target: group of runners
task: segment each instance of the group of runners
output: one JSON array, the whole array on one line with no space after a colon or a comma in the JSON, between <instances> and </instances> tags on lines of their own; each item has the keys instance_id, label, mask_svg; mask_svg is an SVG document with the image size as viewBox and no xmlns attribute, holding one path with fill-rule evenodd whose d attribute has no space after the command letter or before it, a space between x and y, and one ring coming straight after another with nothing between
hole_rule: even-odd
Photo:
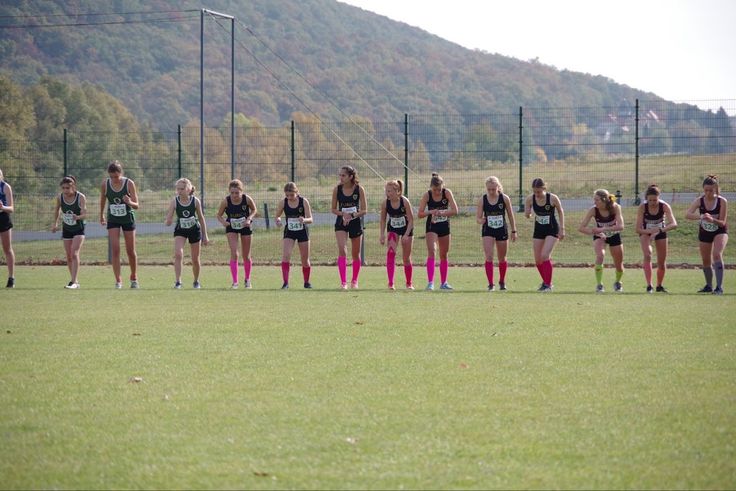
<instances>
[{"instance_id":1,"label":"group of runners","mask_svg":"<svg viewBox=\"0 0 736 491\"><path fill-rule=\"evenodd\" d=\"M428 192L422 194L415 217L413 206L403 192L402 180L388 181L385 186L386 199L381 202L379 242L386 247L386 267L389 289L395 290L396 255L400 244L406 289L414 290L412 253L416 218L425 220L427 290L435 290L435 272L439 253L440 290L453 290L448 278L451 237L450 221L459 211L453 194L438 174L433 172ZM123 175L122 163L114 161L107 166L107 177L100 187L99 222L107 228L111 246L111 260L116 288L122 288L120 237L122 233L130 270L130 288L139 288L135 239L135 211L140 207L135 182ZM368 211L366 192L352 166L342 166L339 172L339 183L333 188L331 210L336 217L334 228L338 252L337 264L340 289L358 289L361 264L360 252L363 238L363 217ZM698 292L723 294L723 252L727 243L727 201L720 193L717 176L710 175L702 182L703 193L687 208L686 219L699 221L699 245L705 284ZM506 290L508 242L518 239L516 220L510 200L497 177L486 178L486 192L477 201L476 220L480 226L489 292L497 289L494 279L494 258L498 267L498 290ZM638 208L635 229L640 238L647 292L667 292L664 283L668 244L667 233L679 226L671 208L663 199L658 187L650 184L645 193L645 200ZM174 288L181 289L185 243L190 243L194 289L200 288L200 246L210 244L202 206L189 179L181 178L175 184L176 193L166 212L165 225L174 225ZM597 189L593 196L593 204L584 217L577 231L591 236L595 258L596 292L603 292L603 264L607 245L615 268L614 292L623 292L623 247L621 233L625 225L621 207L606 189ZM533 245L534 259L541 278L540 293L553 290L553 249L566 235L564 210L558 196L549 192L543 179L537 178L532 181L532 193L525 199L524 214L527 219L534 217ZM242 181L235 179L229 183L227 196L221 201L216 214L217 221L224 227L230 251L229 266L233 290L239 287L239 264L243 266L244 288L251 288L253 221L258 211L253 198L247 195ZM278 203L275 216L277 226L284 227L281 266L284 290L289 288L291 255L296 244L300 252L304 288L311 288L311 274L309 225L314 222L309 200L302 195L294 182L284 185L284 199ZM60 182L61 191L55 201L53 232L61 229L71 279L65 288L78 289L79 260L88 214L86 196L78 191L75 177L66 175ZM7 288L15 287L11 215L14 211L12 190L0 171L0 237L8 269ZM652 282L652 248L657 252L656 287ZM347 282L348 248L351 256L351 280Z\"/></svg>"}]
</instances>

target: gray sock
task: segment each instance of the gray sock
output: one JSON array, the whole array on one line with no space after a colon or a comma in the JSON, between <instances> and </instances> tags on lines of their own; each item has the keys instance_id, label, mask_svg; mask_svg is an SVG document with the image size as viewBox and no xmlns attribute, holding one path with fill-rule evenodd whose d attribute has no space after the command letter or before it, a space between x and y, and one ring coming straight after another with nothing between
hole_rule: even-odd
<instances>
[{"instance_id":1,"label":"gray sock","mask_svg":"<svg viewBox=\"0 0 736 491\"><path fill-rule=\"evenodd\" d=\"M707 267L703 267L702 270L704 274L705 278L706 285L710 287L712 287L713 274L713 270L711 266Z\"/></svg>"},{"instance_id":2,"label":"gray sock","mask_svg":"<svg viewBox=\"0 0 736 491\"><path fill-rule=\"evenodd\" d=\"M714 267L716 279L716 287L718 288L722 288L723 275L724 273L723 263L719 261L719 262L714 263Z\"/></svg>"}]
</instances>

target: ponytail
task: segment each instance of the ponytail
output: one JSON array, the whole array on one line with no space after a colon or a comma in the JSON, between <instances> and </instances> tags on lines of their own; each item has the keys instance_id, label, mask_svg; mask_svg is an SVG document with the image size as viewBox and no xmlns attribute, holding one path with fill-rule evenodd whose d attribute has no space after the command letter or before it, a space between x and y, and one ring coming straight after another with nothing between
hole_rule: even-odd
<instances>
[{"instance_id":1,"label":"ponytail","mask_svg":"<svg viewBox=\"0 0 736 491\"><path fill-rule=\"evenodd\" d=\"M715 187L716 195L720 195L720 191L718 177L717 175L709 175L704 179L703 184L703 186L708 185L714 185Z\"/></svg>"}]
</instances>

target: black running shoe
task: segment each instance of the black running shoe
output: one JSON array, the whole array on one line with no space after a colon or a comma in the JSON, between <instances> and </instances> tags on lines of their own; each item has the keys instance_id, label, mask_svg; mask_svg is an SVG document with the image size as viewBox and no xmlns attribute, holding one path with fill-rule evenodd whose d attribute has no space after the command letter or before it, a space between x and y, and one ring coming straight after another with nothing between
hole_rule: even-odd
<instances>
[{"instance_id":1,"label":"black running shoe","mask_svg":"<svg viewBox=\"0 0 736 491\"><path fill-rule=\"evenodd\" d=\"M312 287L311 283L309 282L305 282L304 284L304 288L307 289L311 289Z\"/></svg>"},{"instance_id":2,"label":"black running shoe","mask_svg":"<svg viewBox=\"0 0 736 491\"><path fill-rule=\"evenodd\" d=\"M14 288L15 284L15 281L13 277L9 277L7 281L6 288Z\"/></svg>"},{"instance_id":3,"label":"black running shoe","mask_svg":"<svg viewBox=\"0 0 736 491\"><path fill-rule=\"evenodd\" d=\"M712 286L708 285L705 285L704 287L699 290L698 289L698 293L712 293L713 291L713 290Z\"/></svg>"},{"instance_id":4,"label":"black running shoe","mask_svg":"<svg viewBox=\"0 0 736 491\"><path fill-rule=\"evenodd\" d=\"M281 289L284 290L288 289L289 287L288 283L283 283Z\"/></svg>"},{"instance_id":5,"label":"black running shoe","mask_svg":"<svg viewBox=\"0 0 736 491\"><path fill-rule=\"evenodd\" d=\"M656 288L656 292L661 293L668 293L668 290L663 286L657 286Z\"/></svg>"},{"instance_id":6,"label":"black running shoe","mask_svg":"<svg viewBox=\"0 0 736 491\"><path fill-rule=\"evenodd\" d=\"M646 288L646 292L650 294L653 293L654 290L652 286L650 285L649 284Z\"/></svg>"},{"instance_id":7,"label":"black running shoe","mask_svg":"<svg viewBox=\"0 0 736 491\"><path fill-rule=\"evenodd\" d=\"M723 289L720 287L716 287L713 291L712 293L715 295L723 295Z\"/></svg>"},{"instance_id":8,"label":"black running shoe","mask_svg":"<svg viewBox=\"0 0 736 491\"><path fill-rule=\"evenodd\" d=\"M506 286L504 282L499 282L499 290L504 291L508 290L507 289Z\"/></svg>"},{"instance_id":9,"label":"black running shoe","mask_svg":"<svg viewBox=\"0 0 736 491\"><path fill-rule=\"evenodd\" d=\"M492 283L488 285L487 290L490 291L490 292L495 291L495 287Z\"/></svg>"}]
</instances>

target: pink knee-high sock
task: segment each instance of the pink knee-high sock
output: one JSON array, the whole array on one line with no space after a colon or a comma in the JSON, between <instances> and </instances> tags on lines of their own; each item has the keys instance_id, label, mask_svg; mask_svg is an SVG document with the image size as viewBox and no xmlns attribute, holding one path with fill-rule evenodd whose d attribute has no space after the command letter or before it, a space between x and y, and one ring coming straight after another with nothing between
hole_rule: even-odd
<instances>
[{"instance_id":1,"label":"pink knee-high sock","mask_svg":"<svg viewBox=\"0 0 736 491\"><path fill-rule=\"evenodd\" d=\"M352 264L352 277L351 281L355 284L358 280L359 275L361 267L361 263L360 259L353 259Z\"/></svg>"},{"instance_id":2,"label":"pink knee-high sock","mask_svg":"<svg viewBox=\"0 0 736 491\"><path fill-rule=\"evenodd\" d=\"M501 283L505 283L506 272L507 272L508 265L507 261L502 261L498 263L499 271L499 282Z\"/></svg>"},{"instance_id":3,"label":"pink knee-high sock","mask_svg":"<svg viewBox=\"0 0 736 491\"><path fill-rule=\"evenodd\" d=\"M250 280L252 268L252 260L247 258L244 262L244 267L245 281Z\"/></svg>"},{"instance_id":4,"label":"pink knee-high sock","mask_svg":"<svg viewBox=\"0 0 736 491\"><path fill-rule=\"evenodd\" d=\"M238 264L237 260L230 260L229 265L233 284L234 283L238 283Z\"/></svg>"},{"instance_id":5,"label":"pink knee-high sock","mask_svg":"<svg viewBox=\"0 0 736 491\"><path fill-rule=\"evenodd\" d=\"M404 264L404 271L406 279L406 285L412 285L413 268L412 264L409 262L408 264Z\"/></svg>"},{"instance_id":6,"label":"pink knee-high sock","mask_svg":"<svg viewBox=\"0 0 736 491\"><path fill-rule=\"evenodd\" d=\"M281 265L281 269L282 273L283 283L288 284L289 281L290 263L282 260Z\"/></svg>"},{"instance_id":7,"label":"pink knee-high sock","mask_svg":"<svg viewBox=\"0 0 736 491\"><path fill-rule=\"evenodd\" d=\"M302 271L305 284L307 282L309 282L311 271L311 266L303 266L302 269Z\"/></svg>"},{"instance_id":8,"label":"pink knee-high sock","mask_svg":"<svg viewBox=\"0 0 736 491\"><path fill-rule=\"evenodd\" d=\"M441 260L440 263L440 274L442 284L447 282L448 270L449 264L447 260Z\"/></svg>"},{"instance_id":9,"label":"pink knee-high sock","mask_svg":"<svg viewBox=\"0 0 736 491\"><path fill-rule=\"evenodd\" d=\"M338 256L337 263L340 280L342 284L346 284L347 266L347 260L345 256Z\"/></svg>"},{"instance_id":10,"label":"pink knee-high sock","mask_svg":"<svg viewBox=\"0 0 736 491\"><path fill-rule=\"evenodd\" d=\"M651 261L644 261L643 267L645 279L648 286L652 284L652 266Z\"/></svg>"},{"instance_id":11,"label":"pink knee-high sock","mask_svg":"<svg viewBox=\"0 0 736 491\"><path fill-rule=\"evenodd\" d=\"M386 256L386 266L389 286L394 284L395 268L395 260L396 254L393 249L388 249Z\"/></svg>"},{"instance_id":12,"label":"pink knee-high sock","mask_svg":"<svg viewBox=\"0 0 736 491\"><path fill-rule=\"evenodd\" d=\"M433 258L427 258L426 266L427 272L428 282L431 282L430 283L434 281L435 269L435 259Z\"/></svg>"},{"instance_id":13,"label":"pink knee-high sock","mask_svg":"<svg viewBox=\"0 0 736 491\"><path fill-rule=\"evenodd\" d=\"M542 263L542 266L544 275L543 279L544 283L550 286L552 285L553 265L551 260L547 260Z\"/></svg>"},{"instance_id":14,"label":"pink knee-high sock","mask_svg":"<svg viewBox=\"0 0 736 491\"><path fill-rule=\"evenodd\" d=\"M493 270L493 262L491 261L486 261L485 264L485 270L487 278L488 284L493 284L494 271Z\"/></svg>"}]
</instances>

